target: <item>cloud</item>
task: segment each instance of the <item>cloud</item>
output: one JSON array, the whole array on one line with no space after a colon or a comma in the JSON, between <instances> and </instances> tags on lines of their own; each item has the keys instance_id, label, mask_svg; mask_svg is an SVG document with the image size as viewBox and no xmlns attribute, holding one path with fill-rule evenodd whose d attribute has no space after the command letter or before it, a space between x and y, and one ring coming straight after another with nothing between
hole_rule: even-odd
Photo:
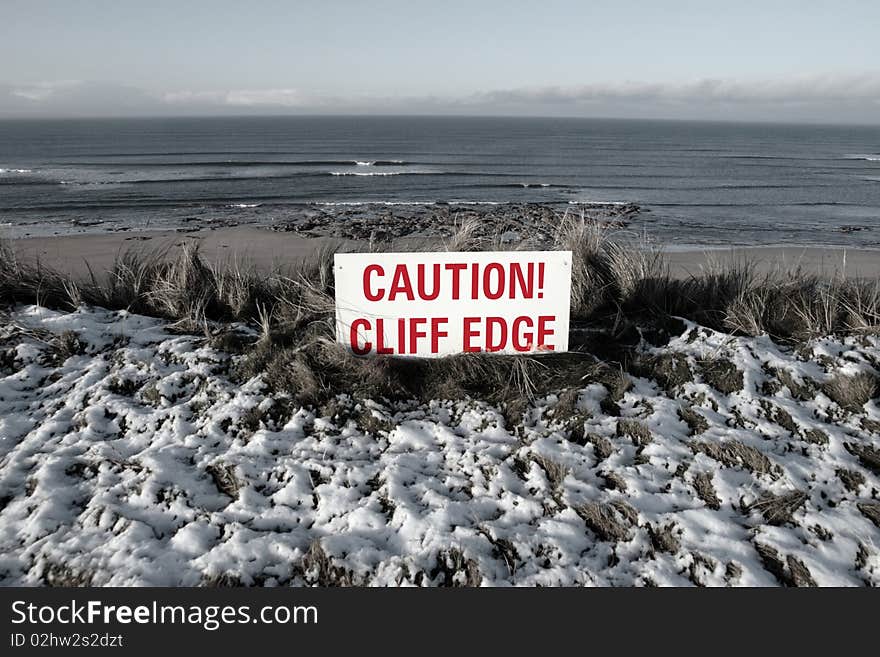
<instances>
[{"instance_id":1,"label":"cloud","mask_svg":"<svg viewBox=\"0 0 880 657\"><path fill-rule=\"evenodd\" d=\"M779 103L794 103L840 101L844 102L865 101L876 103L880 100L880 74L866 74L857 76L805 76L779 80L742 81L717 79L704 79L688 83L668 84L629 82L562 87L552 87L495 91L474 95L473 100L480 103L586 103L623 100L680 103L684 102Z\"/></svg>"},{"instance_id":2,"label":"cloud","mask_svg":"<svg viewBox=\"0 0 880 657\"><path fill-rule=\"evenodd\" d=\"M111 83L76 81L60 81L20 85L0 85L0 116L10 116L32 118L63 116L120 116L145 115L164 112L164 104L152 94L132 86Z\"/></svg>"},{"instance_id":3,"label":"cloud","mask_svg":"<svg viewBox=\"0 0 880 657\"><path fill-rule=\"evenodd\" d=\"M384 96L365 94L333 95L295 88L237 89L205 91L181 90L152 93L130 85L74 81L44 82L26 85L0 85L0 116L98 116L305 113L498 114L638 117L643 118L716 118L781 120L858 121L875 122L880 103L880 72L857 75L815 75L763 80L705 79L676 83L621 81L570 86L554 86L492 90L458 97L422 96Z\"/></svg>"},{"instance_id":4,"label":"cloud","mask_svg":"<svg viewBox=\"0 0 880 657\"><path fill-rule=\"evenodd\" d=\"M199 92L185 91L170 92L162 95L162 100L169 105L183 107L194 105L206 105L237 107L277 107L298 108L324 104L316 97L307 95L296 89L271 89L216 91Z\"/></svg>"}]
</instances>

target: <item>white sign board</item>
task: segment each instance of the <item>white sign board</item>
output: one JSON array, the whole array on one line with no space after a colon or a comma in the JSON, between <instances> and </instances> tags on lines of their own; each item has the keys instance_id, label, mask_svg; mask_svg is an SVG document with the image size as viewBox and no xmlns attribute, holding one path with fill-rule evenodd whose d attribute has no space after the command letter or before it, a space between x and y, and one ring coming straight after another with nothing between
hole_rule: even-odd
<instances>
[{"instance_id":1,"label":"white sign board","mask_svg":"<svg viewBox=\"0 0 880 657\"><path fill-rule=\"evenodd\" d=\"M357 355L380 354L402 356L436 357L460 353L484 352L518 354L552 351L565 352L568 348L571 260L571 251L511 251L507 252L444 252L335 254L335 278L337 341L346 345Z\"/></svg>"}]
</instances>

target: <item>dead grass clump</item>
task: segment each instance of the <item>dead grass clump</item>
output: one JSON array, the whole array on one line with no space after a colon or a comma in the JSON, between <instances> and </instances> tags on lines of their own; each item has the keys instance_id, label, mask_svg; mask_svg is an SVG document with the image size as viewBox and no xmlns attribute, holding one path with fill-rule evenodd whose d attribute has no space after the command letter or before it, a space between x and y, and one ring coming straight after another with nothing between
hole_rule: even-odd
<instances>
[{"instance_id":1,"label":"dead grass clump","mask_svg":"<svg viewBox=\"0 0 880 657\"><path fill-rule=\"evenodd\" d=\"M297 346L284 346L269 339L260 341L234 368L235 376L244 380L260 375L273 390L285 392L302 404L319 404L343 391L363 398L397 400L461 399L469 396L501 404L531 399L581 382L593 366L592 356L577 353L553 354L525 357L484 354L464 354L438 359L376 357L366 358L355 357L345 346L335 342L328 327L312 325L311 334L305 333Z\"/></svg>"},{"instance_id":2,"label":"dead grass clump","mask_svg":"<svg viewBox=\"0 0 880 657\"><path fill-rule=\"evenodd\" d=\"M71 303L68 279L50 268L44 266L38 261L34 263L26 263L17 259L10 246L4 242L0 242L0 304L31 303L66 310L72 309L76 305Z\"/></svg>"},{"instance_id":3,"label":"dead grass clump","mask_svg":"<svg viewBox=\"0 0 880 657\"><path fill-rule=\"evenodd\" d=\"M727 467L743 467L751 472L762 474L769 474L773 472L773 464L761 451L735 440L727 440L722 442L707 442L691 441L688 445L693 453L703 453L715 460L720 462Z\"/></svg>"},{"instance_id":4,"label":"dead grass clump","mask_svg":"<svg viewBox=\"0 0 880 657\"><path fill-rule=\"evenodd\" d=\"M510 469L517 477L523 481L527 481L530 469L530 461L519 455L514 455L510 463Z\"/></svg>"},{"instance_id":5,"label":"dead grass clump","mask_svg":"<svg viewBox=\"0 0 880 657\"><path fill-rule=\"evenodd\" d=\"M588 413L579 412L568 418L565 424L565 429L567 432L567 440L573 443L582 446L586 446L588 439L586 432L586 423L592 416Z\"/></svg>"},{"instance_id":6,"label":"dead grass clump","mask_svg":"<svg viewBox=\"0 0 880 657\"><path fill-rule=\"evenodd\" d=\"M697 435L703 433L709 429L709 424L704 416L697 412L691 407L682 407L678 409L678 414L681 419L689 428L690 435Z\"/></svg>"},{"instance_id":7,"label":"dead grass clump","mask_svg":"<svg viewBox=\"0 0 880 657\"><path fill-rule=\"evenodd\" d=\"M875 332L880 329L880 282L822 278L801 270L758 276L754 264L744 261L711 265L702 273L685 280L672 279L660 252L648 245L620 241L604 224L566 212L556 232L554 248L572 250L572 319L578 322L610 321L619 326L664 327L672 314L716 329L795 340L827 334ZM276 272L263 277L248 263L230 261L209 266L199 253L198 241L187 241L172 258L160 251L130 250L120 253L109 272L93 274L90 280L75 283L44 265L19 261L9 246L0 244L0 303L37 303L50 307L67 309L83 303L165 317L189 327L199 327L207 320L261 321L261 316L270 317L269 329L290 332L313 321L331 319L333 302L332 246L318 251L312 259L283 276ZM456 250L475 250L499 244L473 221L461 227L448 246ZM660 331L674 335L681 327Z\"/></svg>"},{"instance_id":8,"label":"dead grass clump","mask_svg":"<svg viewBox=\"0 0 880 657\"><path fill-rule=\"evenodd\" d=\"M627 485L622 476L612 471L602 471L598 473L600 478L603 480L604 488L608 490L616 490L624 493L627 489Z\"/></svg>"},{"instance_id":9,"label":"dead grass clump","mask_svg":"<svg viewBox=\"0 0 880 657\"><path fill-rule=\"evenodd\" d=\"M513 543L509 539L495 536L487 529L480 527L477 531L491 544L493 557L502 561L507 568L509 574L513 576L521 564L521 559Z\"/></svg>"},{"instance_id":10,"label":"dead grass clump","mask_svg":"<svg viewBox=\"0 0 880 657\"><path fill-rule=\"evenodd\" d=\"M880 378L872 372L861 372L851 376L838 373L822 385L822 391L833 401L845 410L854 413L862 413L866 403L880 394Z\"/></svg>"},{"instance_id":11,"label":"dead grass clump","mask_svg":"<svg viewBox=\"0 0 880 657\"><path fill-rule=\"evenodd\" d=\"M800 401L812 401L815 397L817 385L812 379L804 378L803 383L798 383L794 376L785 369L773 370L781 384L788 388L793 398Z\"/></svg>"},{"instance_id":12,"label":"dead grass clump","mask_svg":"<svg viewBox=\"0 0 880 657\"><path fill-rule=\"evenodd\" d=\"M720 509L721 501L716 492L713 482L713 477L711 473L707 472L699 472L694 477L693 484L698 496L710 509L715 510Z\"/></svg>"},{"instance_id":13,"label":"dead grass clump","mask_svg":"<svg viewBox=\"0 0 880 657\"><path fill-rule=\"evenodd\" d=\"M631 540L631 529L637 522L638 515L634 508L623 500L616 500L610 503L590 502L574 507L575 512L582 518L587 526L600 540L614 543Z\"/></svg>"},{"instance_id":14,"label":"dead grass clump","mask_svg":"<svg viewBox=\"0 0 880 657\"><path fill-rule=\"evenodd\" d=\"M607 233L598 222L593 222L567 215L559 227L556 240L559 247L572 251L571 308L573 319L588 318L598 309L609 302L618 291L612 262L615 257L620 257L619 253L610 254L607 248L610 243Z\"/></svg>"},{"instance_id":15,"label":"dead grass clump","mask_svg":"<svg viewBox=\"0 0 880 657\"><path fill-rule=\"evenodd\" d=\"M804 431L803 434L804 439L809 443L821 446L827 446L830 440L828 434L822 430L817 428L812 428Z\"/></svg>"},{"instance_id":16,"label":"dead grass clump","mask_svg":"<svg viewBox=\"0 0 880 657\"><path fill-rule=\"evenodd\" d=\"M263 410L258 406L252 406L242 414L240 422L241 427L249 434L252 434L259 430L263 424L264 414Z\"/></svg>"},{"instance_id":17,"label":"dead grass clump","mask_svg":"<svg viewBox=\"0 0 880 657\"><path fill-rule=\"evenodd\" d=\"M309 585L321 587L349 587L358 585L352 572L341 566L335 565L332 558L327 555L320 543L317 539L310 545L309 549L303 556L299 568L301 576Z\"/></svg>"},{"instance_id":18,"label":"dead grass clump","mask_svg":"<svg viewBox=\"0 0 880 657\"><path fill-rule=\"evenodd\" d=\"M78 339L77 333L69 330L66 330L51 340L47 349L43 352L44 356L44 362L50 366L60 366L68 359L72 357L82 355L86 353L86 345Z\"/></svg>"},{"instance_id":19,"label":"dead grass clump","mask_svg":"<svg viewBox=\"0 0 880 657\"><path fill-rule=\"evenodd\" d=\"M762 399L758 402L763 411L766 418L784 429L794 436L800 435L800 428L789 413L783 408L774 404L767 399Z\"/></svg>"},{"instance_id":20,"label":"dead grass clump","mask_svg":"<svg viewBox=\"0 0 880 657\"><path fill-rule=\"evenodd\" d=\"M744 385L743 380L743 373L729 360L722 358L712 358L698 363L700 373L703 379L711 386L717 390L725 394L731 394L742 390Z\"/></svg>"},{"instance_id":21,"label":"dead grass clump","mask_svg":"<svg viewBox=\"0 0 880 657\"><path fill-rule=\"evenodd\" d=\"M218 575L202 575L199 586L206 588L235 588L242 587L245 585L238 576L233 574L224 572Z\"/></svg>"},{"instance_id":22,"label":"dead grass clump","mask_svg":"<svg viewBox=\"0 0 880 657\"><path fill-rule=\"evenodd\" d=\"M643 448L652 442L653 438L651 433L647 426L637 420L629 419L619 419L617 423L616 434L619 437L629 437L637 447Z\"/></svg>"},{"instance_id":23,"label":"dead grass clump","mask_svg":"<svg viewBox=\"0 0 880 657\"><path fill-rule=\"evenodd\" d=\"M786 272L774 272L755 279L726 309L725 325L733 331L750 335L767 334L774 338L789 342L797 342L828 335L873 332L880 326L880 290L876 281L847 280L841 276L827 279L800 269Z\"/></svg>"},{"instance_id":24,"label":"dead grass clump","mask_svg":"<svg viewBox=\"0 0 880 657\"><path fill-rule=\"evenodd\" d=\"M654 526L648 522L647 528L652 547L655 551L674 555L680 550L680 543L676 530L676 524L673 522L663 526Z\"/></svg>"},{"instance_id":25,"label":"dead grass clump","mask_svg":"<svg viewBox=\"0 0 880 657\"><path fill-rule=\"evenodd\" d=\"M548 457L538 454L534 454L531 458L544 471L552 490L556 491L560 490L563 482L568 472L568 468Z\"/></svg>"},{"instance_id":26,"label":"dead grass clump","mask_svg":"<svg viewBox=\"0 0 880 657\"><path fill-rule=\"evenodd\" d=\"M224 328L217 332L212 334L208 341L208 345L212 348L224 353L231 354L243 354L253 341L250 337L245 334L230 328Z\"/></svg>"},{"instance_id":27,"label":"dead grass clump","mask_svg":"<svg viewBox=\"0 0 880 657\"><path fill-rule=\"evenodd\" d=\"M216 463L207 465L206 471L219 491L233 499L237 499L241 484L237 478L233 467L220 463Z\"/></svg>"},{"instance_id":28,"label":"dead grass clump","mask_svg":"<svg viewBox=\"0 0 880 657\"><path fill-rule=\"evenodd\" d=\"M394 423L390 420L383 417L378 413L369 409L363 409L356 417L357 426L363 432L374 437L378 437L382 433L387 433L394 429Z\"/></svg>"},{"instance_id":29,"label":"dead grass clump","mask_svg":"<svg viewBox=\"0 0 880 657\"><path fill-rule=\"evenodd\" d=\"M840 468L835 471L836 476L840 479L846 489L853 493L858 493L859 487L865 483L865 478L862 473L854 470Z\"/></svg>"},{"instance_id":30,"label":"dead grass clump","mask_svg":"<svg viewBox=\"0 0 880 657\"><path fill-rule=\"evenodd\" d=\"M862 502L857 504L859 511L875 525L880 529L880 502Z\"/></svg>"},{"instance_id":31,"label":"dead grass clump","mask_svg":"<svg viewBox=\"0 0 880 657\"><path fill-rule=\"evenodd\" d=\"M731 315L735 313L736 303L758 285L758 277L754 263L742 259L727 263L716 261L709 261L704 271L699 275L692 276L684 282L676 300L677 305L675 314L693 319L698 323L720 331L729 324Z\"/></svg>"},{"instance_id":32,"label":"dead grass clump","mask_svg":"<svg viewBox=\"0 0 880 657\"><path fill-rule=\"evenodd\" d=\"M200 256L198 243L185 243L178 257L162 264L156 271L147 295L149 302L161 316L176 318L181 322L192 322L199 328L207 317L215 317L219 315L216 281L210 268Z\"/></svg>"},{"instance_id":33,"label":"dead grass clump","mask_svg":"<svg viewBox=\"0 0 880 657\"><path fill-rule=\"evenodd\" d=\"M130 397L139 389L139 384L136 380L130 379L123 379L116 377L109 382L107 386L108 391L121 396Z\"/></svg>"},{"instance_id":34,"label":"dead grass clump","mask_svg":"<svg viewBox=\"0 0 880 657\"><path fill-rule=\"evenodd\" d=\"M553 416L557 418L572 416L578 413L577 408L581 391L577 388L568 388L558 395L558 399L552 410Z\"/></svg>"},{"instance_id":35,"label":"dead grass clump","mask_svg":"<svg viewBox=\"0 0 880 657\"><path fill-rule=\"evenodd\" d=\"M783 585L789 587L813 587L817 585L806 565L794 555L788 555L784 561L776 550L770 546L755 542L754 545L763 566L769 572Z\"/></svg>"},{"instance_id":36,"label":"dead grass clump","mask_svg":"<svg viewBox=\"0 0 880 657\"><path fill-rule=\"evenodd\" d=\"M602 461L610 457L614 452L614 447L610 440L602 436L595 434L586 434L585 439L585 444L591 444L594 452L598 460Z\"/></svg>"},{"instance_id":37,"label":"dead grass clump","mask_svg":"<svg viewBox=\"0 0 880 657\"><path fill-rule=\"evenodd\" d=\"M746 507L747 512L753 509L758 510L770 525L779 526L786 524L795 524L793 515L806 501L808 496L804 492L795 490L781 495L775 495L768 493Z\"/></svg>"},{"instance_id":38,"label":"dead grass clump","mask_svg":"<svg viewBox=\"0 0 880 657\"><path fill-rule=\"evenodd\" d=\"M44 570L42 578L46 585L52 587L69 587L71 588L88 587L92 586L93 574L83 570L78 570L63 564L49 563Z\"/></svg>"},{"instance_id":39,"label":"dead grass clump","mask_svg":"<svg viewBox=\"0 0 880 657\"><path fill-rule=\"evenodd\" d=\"M148 405L158 408L161 406L163 398L155 382L150 382L143 386L140 391L141 397Z\"/></svg>"},{"instance_id":40,"label":"dead grass clump","mask_svg":"<svg viewBox=\"0 0 880 657\"><path fill-rule=\"evenodd\" d=\"M620 412L620 408L618 404L623 398L626 392L632 388L632 380L622 369L612 367L605 366L599 367L592 380L602 384L609 394L600 401L600 408L604 413L614 416L619 416Z\"/></svg>"},{"instance_id":41,"label":"dead grass clump","mask_svg":"<svg viewBox=\"0 0 880 657\"><path fill-rule=\"evenodd\" d=\"M693 374L687 361L687 357L682 354L673 352L665 352L660 354L641 358L634 363L632 368L634 374L655 380L668 394L674 394L676 390L685 384L693 381Z\"/></svg>"},{"instance_id":42,"label":"dead grass clump","mask_svg":"<svg viewBox=\"0 0 880 657\"><path fill-rule=\"evenodd\" d=\"M845 443L845 448L853 455L857 457L862 465L870 470L875 474L880 475L880 450L876 449L869 445L865 445L854 443Z\"/></svg>"},{"instance_id":43,"label":"dead grass clump","mask_svg":"<svg viewBox=\"0 0 880 657\"><path fill-rule=\"evenodd\" d=\"M482 581L482 576L476 561L467 557L460 549L454 547L447 550L438 551L434 568L430 574L431 579L436 580L439 576L443 577L437 584L442 587L479 587Z\"/></svg>"}]
</instances>

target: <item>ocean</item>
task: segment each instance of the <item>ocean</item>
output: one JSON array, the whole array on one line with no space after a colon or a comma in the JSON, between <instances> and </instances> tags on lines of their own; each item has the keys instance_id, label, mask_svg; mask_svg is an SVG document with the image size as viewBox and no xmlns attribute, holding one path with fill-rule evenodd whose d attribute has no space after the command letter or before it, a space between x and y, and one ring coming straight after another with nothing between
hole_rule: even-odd
<instances>
[{"instance_id":1,"label":"ocean","mask_svg":"<svg viewBox=\"0 0 880 657\"><path fill-rule=\"evenodd\" d=\"M192 221L223 224L273 224L305 205L540 202L566 205L586 201L637 203L643 210L627 229L672 248L742 245L827 245L880 248L880 127L574 119L425 117L244 117L210 118L0 121L0 235L19 236L180 227Z\"/></svg>"}]
</instances>

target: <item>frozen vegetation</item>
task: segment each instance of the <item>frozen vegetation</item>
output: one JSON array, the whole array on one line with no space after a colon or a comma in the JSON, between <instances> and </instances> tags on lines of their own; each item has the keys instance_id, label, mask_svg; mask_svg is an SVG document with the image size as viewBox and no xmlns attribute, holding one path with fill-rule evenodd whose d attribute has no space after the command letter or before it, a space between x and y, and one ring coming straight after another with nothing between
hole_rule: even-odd
<instances>
[{"instance_id":1,"label":"frozen vegetation","mask_svg":"<svg viewBox=\"0 0 880 657\"><path fill-rule=\"evenodd\" d=\"M746 263L682 280L670 277L658 255L610 240L604 228L582 218L561 216L551 247L573 251L570 353L529 356L468 355L436 359L355 358L333 339L333 277L327 253L291 271L262 275L242 265L210 266L190 247L176 255L124 252L106 275L75 283L43 266L22 264L0 245L0 583L7 585L771 585L879 585L880 576L880 283L791 272L759 275ZM437 249L498 248L470 223Z\"/></svg>"},{"instance_id":2,"label":"frozen vegetation","mask_svg":"<svg viewBox=\"0 0 880 657\"><path fill-rule=\"evenodd\" d=\"M766 336L737 337L682 320L661 348L641 339L629 371L585 367L580 383L530 400L515 395L498 404L463 398L414 401L371 399L341 392L304 405L240 366L248 356L228 353L204 335L182 334L166 321L93 307L64 312L20 304L3 316L0 343L0 580L4 585L778 585L880 585L880 339L869 335L816 339L783 348ZM241 340L258 340L256 331L239 326Z\"/></svg>"}]
</instances>

